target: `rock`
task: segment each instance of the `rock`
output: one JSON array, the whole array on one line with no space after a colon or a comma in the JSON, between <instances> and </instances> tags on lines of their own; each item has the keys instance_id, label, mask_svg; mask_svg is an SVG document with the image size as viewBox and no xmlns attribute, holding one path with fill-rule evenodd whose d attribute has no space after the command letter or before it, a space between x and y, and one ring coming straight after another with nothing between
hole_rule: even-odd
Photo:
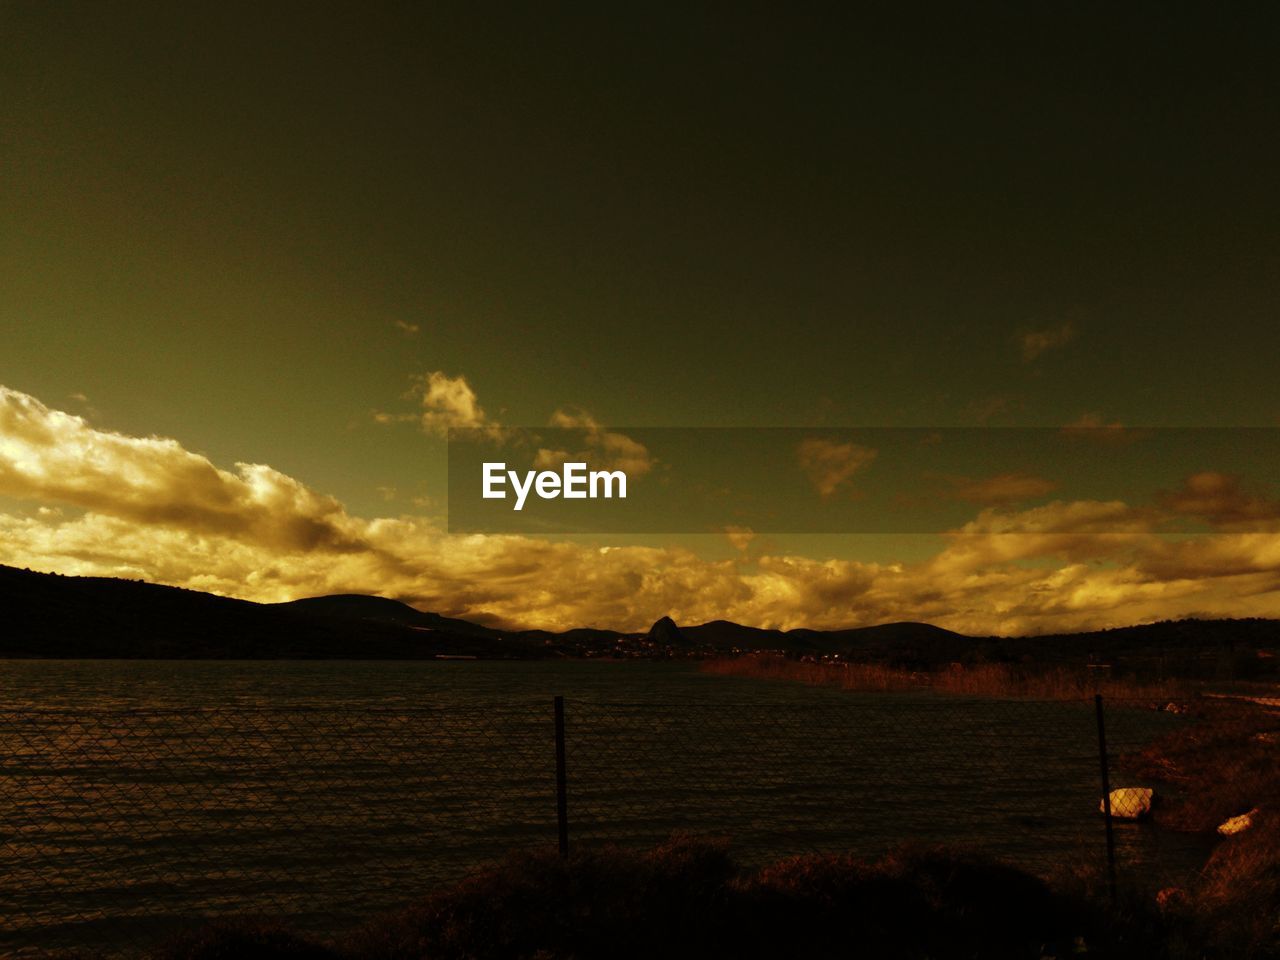
<instances>
[{"instance_id":1,"label":"rock","mask_svg":"<svg viewBox=\"0 0 1280 960\"><path fill-rule=\"evenodd\" d=\"M1253 819L1259 811L1255 808L1248 812L1228 819L1217 827L1217 833L1223 836L1230 836L1243 832L1253 826Z\"/></svg>"},{"instance_id":2,"label":"rock","mask_svg":"<svg viewBox=\"0 0 1280 960\"><path fill-rule=\"evenodd\" d=\"M1188 709L1186 705L1171 701L1166 704L1163 708L1163 711L1174 714L1182 714L1186 713Z\"/></svg>"},{"instance_id":3,"label":"rock","mask_svg":"<svg viewBox=\"0 0 1280 960\"><path fill-rule=\"evenodd\" d=\"M1113 818L1122 819L1139 819L1149 814L1155 799L1154 789L1142 787L1123 787L1111 791L1110 796L1111 813ZM1100 800L1100 810L1106 813L1106 800Z\"/></svg>"},{"instance_id":4,"label":"rock","mask_svg":"<svg viewBox=\"0 0 1280 960\"><path fill-rule=\"evenodd\" d=\"M674 621L669 616L664 616L654 623L647 635L647 639L660 647L670 647L688 645L689 642Z\"/></svg>"},{"instance_id":5,"label":"rock","mask_svg":"<svg viewBox=\"0 0 1280 960\"><path fill-rule=\"evenodd\" d=\"M1156 896L1157 905L1163 911L1184 907L1189 904L1189 899L1185 890L1180 887L1172 886L1161 889Z\"/></svg>"}]
</instances>

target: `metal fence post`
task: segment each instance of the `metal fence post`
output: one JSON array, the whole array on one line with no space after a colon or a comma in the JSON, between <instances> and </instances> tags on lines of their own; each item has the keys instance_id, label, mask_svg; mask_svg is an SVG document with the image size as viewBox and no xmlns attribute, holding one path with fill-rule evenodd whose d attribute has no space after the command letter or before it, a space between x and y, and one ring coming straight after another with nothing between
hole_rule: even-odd
<instances>
[{"instance_id":1,"label":"metal fence post","mask_svg":"<svg viewBox=\"0 0 1280 960\"><path fill-rule=\"evenodd\" d=\"M559 855L563 858L567 858L569 850L568 827L566 762L564 720L564 698L557 695L554 699L554 709L556 760L557 810Z\"/></svg>"},{"instance_id":2,"label":"metal fence post","mask_svg":"<svg viewBox=\"0 0 1280 960\"><path fill-rule=\"evenodd\" d=\"M1095 697L1096 717L1105 827L1109 895L1113 908L1116 902L1116 876L1115 851L1109 778L1109 765L1105 734L1103 697L1099 692Z\"/></svg>"}]
</instances>

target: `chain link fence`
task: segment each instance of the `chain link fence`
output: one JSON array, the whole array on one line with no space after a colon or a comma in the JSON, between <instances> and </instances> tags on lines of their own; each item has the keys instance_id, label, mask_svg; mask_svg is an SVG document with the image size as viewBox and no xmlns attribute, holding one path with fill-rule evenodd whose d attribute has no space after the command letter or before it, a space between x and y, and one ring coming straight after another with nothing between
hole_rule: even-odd
<instances>
[{"instance_id":1,"label":"chain link fence","mask_svg":"<svg viewBox=\"0 0 1280 960\"><path fill-rule=\"evenodd\" d=\"M1154 887L1184 882L1201 866L1220 826L1280 790L1275 763L1280 717L1260 705L1199 700L1184 703L986 700L883 694L829 698L809 704L627 703L579 700L496 703L469 710L319 709L53 710L0 713L0 952L16 956L83 947L126 954L140 950L185 922L223 915L268 915L314 933L336 933L518 849L658 843L675 830L727 838L745 866L812 851L874 855L909 839L978 849L1045 876L1064 869L1116 873Z\"/></svg>"}]
</instances>

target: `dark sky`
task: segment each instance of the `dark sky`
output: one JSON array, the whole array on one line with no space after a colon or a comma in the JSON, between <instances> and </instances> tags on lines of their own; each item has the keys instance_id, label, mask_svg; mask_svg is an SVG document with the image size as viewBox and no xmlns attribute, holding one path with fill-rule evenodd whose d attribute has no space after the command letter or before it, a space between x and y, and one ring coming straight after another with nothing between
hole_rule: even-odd
<instances>
[{"instance_id":1,"label":"dark sky","mask_svg":"<svg viewBox=\"0 0 1280 960\"><path fill-rule=\"evenodd\" d=\"M6 3L3 10L4 238L0 242L0 379L51 398L82 391L123 426L196 433L209 446L254 441L253 430L336 430L397 398L411 373L433 368L467 376L486 403L520 422L541 422L557 404L576 402L612 423L960 423L999 396L1017 423L1056 423L1087 410L1144 423L1272 422L1280 403L1270 370L1277 334L1277 33L1274 20L1189 5L1010 4L1006 9L907 9L897 13L740 11L500 12L429 5ZM1019 359L1018 336L1070 324L1074 341L1031 365ZM412 340L397 333L396 319L422 328Z\"/></svg>"}]
</instances>

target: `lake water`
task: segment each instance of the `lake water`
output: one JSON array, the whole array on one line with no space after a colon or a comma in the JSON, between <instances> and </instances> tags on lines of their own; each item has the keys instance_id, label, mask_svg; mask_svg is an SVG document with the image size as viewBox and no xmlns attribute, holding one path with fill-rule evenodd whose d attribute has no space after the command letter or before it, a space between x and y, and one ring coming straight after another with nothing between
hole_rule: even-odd
<instances>
[{"instance_id":1,"label":"lake water","mask_svg":"<svg viewBox=\"0 0 1280 960\"><path fill-rule=\"evenodd\" d=\"M17 953L36 946L137 946L186 917L249 912L286 916L301 928L332 932L403 904L429 888L516 850L557 844L554 696L564 696L570 844L656 844L675 830L725 837L747 865L814 850L875 854L905 840L937 841L978 847L1036 871L1100 864L1104 848L1094 704L968 700L922 693L877 695L701 674L693 664L641 662L226 662L0 661L0 949ZM1116 825L1121 869L1145 873L1186 871L1204 851L1146 826ZM1109 712L1113 786L1124 786L1122 753L1182 721L1168 713L1113 707Z\"/></svg>"}]
</instances>

